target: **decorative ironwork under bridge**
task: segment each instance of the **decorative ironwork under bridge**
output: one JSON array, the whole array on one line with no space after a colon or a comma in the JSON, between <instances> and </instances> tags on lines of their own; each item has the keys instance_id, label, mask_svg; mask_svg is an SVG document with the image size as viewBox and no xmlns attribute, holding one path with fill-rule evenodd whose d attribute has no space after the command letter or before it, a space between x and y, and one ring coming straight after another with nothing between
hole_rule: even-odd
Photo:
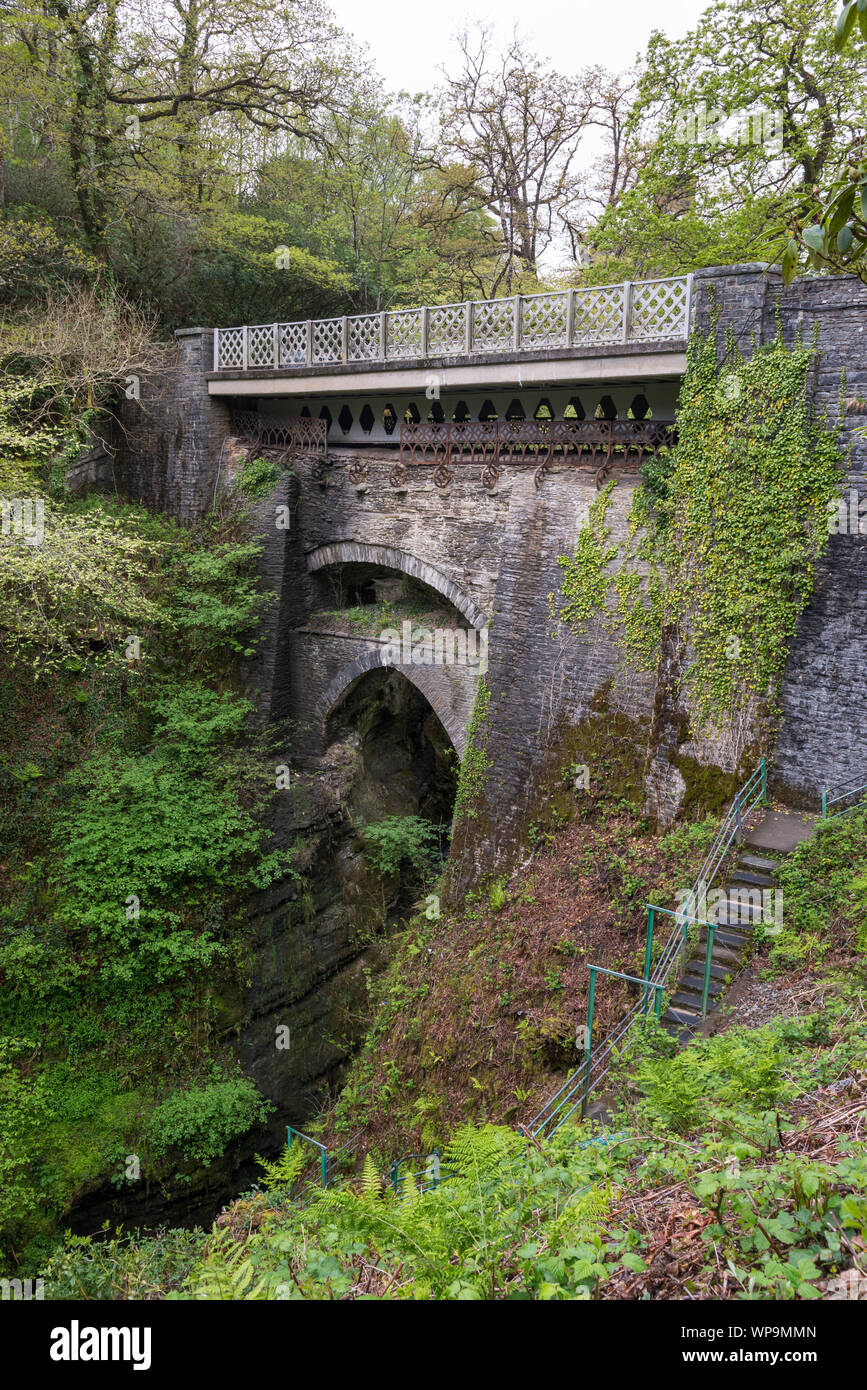
<instances>
[{"instance_id":1,"label":"decorative ironwork under bridge","mask_svg":"<svg viewBox=\"0 0 867 1390\"><path fill-rule=\"evenodd\" d=\"M655 456L675 443L674 425L665 421L564 419L560 420L404 422L400 433L399 456L389 470L389 481L396 490L406 487L411 467L434 464L433 482L441 489L450 484L453 465L481 464L481 485L493 490L507 463L531 463L537 487L556 462L592 466L599 489L615 465L640 467L646 455ZM328 421L295 416L277 425L269 424L256 412L242 411L232 415L233 432L251 445L250 457L268 453L288 458L296 453L310 453L316 458L318 471L324 472L328 449ZM349 480L358 484L367 478L367 466L362 457L354 457L348 467Z\"/></svg>"}]
</instances>

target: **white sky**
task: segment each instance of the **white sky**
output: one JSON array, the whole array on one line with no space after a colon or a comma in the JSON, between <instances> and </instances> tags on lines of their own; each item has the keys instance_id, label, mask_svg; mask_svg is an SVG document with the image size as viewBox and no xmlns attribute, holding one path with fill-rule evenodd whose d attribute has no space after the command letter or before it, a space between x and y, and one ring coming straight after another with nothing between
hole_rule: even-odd
<instances>
[{"instance_id":1,"label":"white sky","mask_svg":"<svg viewBox=\"0 0 867 1390\"><path fill-rule=\"evenodd\" d=\"M597 63L614 71L628 67L644 46L653 29L662 29L671 39L685 35L711 0L598 0L502 0L497 4L482 0L328 0L339 24L368 45L377 68L390 90L427 91L440 81L439 65L447 65L453 53L452 36L457 29L479 18L495 22L501 33L509 36L515 27L533 50L565 73Z\"/></svg>"}]
</instances>

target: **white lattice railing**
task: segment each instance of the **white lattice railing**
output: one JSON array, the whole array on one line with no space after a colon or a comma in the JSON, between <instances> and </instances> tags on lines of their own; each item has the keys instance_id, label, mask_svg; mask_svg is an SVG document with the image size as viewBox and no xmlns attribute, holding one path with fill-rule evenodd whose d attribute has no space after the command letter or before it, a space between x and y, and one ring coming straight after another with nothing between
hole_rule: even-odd
<instances>
[{"instance_id":1,"label":"white lattice railing","mask_svg":"<svg viewBox=\"0 0 867 1390\"><path fill-rule=\"evenodd\" d=\"M489 300L291 323L220 328L214 332L214 370L290 369L329 363L366 363L572 347L682 340L688 335L692 293L692 275Z\"/></svg>"}]
</instances>

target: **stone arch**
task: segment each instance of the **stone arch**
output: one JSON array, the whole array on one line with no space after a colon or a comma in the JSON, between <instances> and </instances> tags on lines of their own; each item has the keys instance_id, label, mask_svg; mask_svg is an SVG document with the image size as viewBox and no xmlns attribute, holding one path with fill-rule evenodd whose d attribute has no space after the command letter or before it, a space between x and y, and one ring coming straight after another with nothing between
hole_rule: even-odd
<instances>
[{"instance_id":1,"label":"stone arch","mask_svg":"<svg viewBox=\"0 0 867 1390\"><path fill-rule=\"evenodd\" d=\"M397 665L387 660L388 649L384 646L374 650L366 650L346 665L330 683L319 703L316 722L324 732L328 718L353 685L368 672L381 668L393 670L404 676L426 699L436 714L454 746L459 760L463 760L466 744L467 730L451 708L449 703L450 685L442 667Z\"/></svg>"},{"instance_id":2,"label":"stone arch","mask_svg":"<svg viewBox=\"0 0 867 1390\"><path fill-rule=\"evenodd\" d=\"M391 547L351 541L322 544L306 556L308 572L314 572L332 565L355 563L365 563L401 571L419 580L440 594L464 615L474 628L481 629L487 624L485 615L453 582L438 569L410 554Z\"/></svg>"}]
</instances>

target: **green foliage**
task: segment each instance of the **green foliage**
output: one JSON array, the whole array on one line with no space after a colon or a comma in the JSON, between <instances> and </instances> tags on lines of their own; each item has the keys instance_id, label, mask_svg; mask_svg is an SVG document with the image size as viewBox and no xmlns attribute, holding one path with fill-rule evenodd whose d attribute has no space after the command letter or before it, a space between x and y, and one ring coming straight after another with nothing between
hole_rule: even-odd
<instances>
[{"instance_id":1,"label":"green foliage","mask_svg":"<svg viewBox=\"0 0 867 1390\"><path fill-rule=\"evenodd\" d=\"M790 284L797 271L801 254L805 252L809 268L854 272L867 279L867 157L864 153L863 141L846 144L842 140L834 151L837 177L827 181L822 191L816 183L796 204L790 236L780 260L784 281ZM867 7L862 0L843 0L834 33L834 52L843 55L848 47L863 49L861 41L867 41ZM849 162L841 168L843 158L847 154Z\"/></svg>"},{"instance_id":2,"label":"green foliage","mask_svg":"<svg viewBox=\"0 0 867 1390\"><path fill-rule=\"evenodd\" d=\"M97 268L96 261L78 246L64 238L48 219L37 216L5 216L0 223L0 302L12 305L29 302L48 291L64 290L93 276Z\"/></svg>"},{"instance_id":3,"label":"green foliage","mask_svg":"<svg viewBox=\"0 0 867 1390\"><path fill-rule=\"evenodd\" d=\"M404 864L419 873L429 873L435 861L435 852L439 837L436 826L419 816L389 816L379 822L366 825L362 832L367 860L374 872L381 877L388 877L398 873Z\"/></svg>"},{"instance_id":4,"label":"green foliage","mask_svg":"<svg viewBox=\"0 0 867 1390\"><path fill-rule=\"evenodd\" d=\"M750 1030L732 1029L710 1039L700 1040L675 1055L647 1059L638 1068L635 1081L646 1096L645 1108L656 1119L677 1132L692 1130L706 1118L709 1106L719 1105L734 1110L747 1103L751 1109L769 1109L796 1094L784 1074L784 1065L790 1059L791 1037L789 1031L770 1026L763 1029Z\"/></svg>"},{"instance_id":5,"label":"green foliage","mask_svg":"<svg viewBox=\"0 0 867 1390\"><path fill-rule=\"evenodd\" d=\"M254 458L247 458L237 484L238 490L248 498L263 498L270 495L281 475L281 471L276 463L262 456Z\"/></svg>"},{"instance_id":6,"label":"green foliage","mask_svg":"<svg viewBox=\"0 0 867 1390\"><path fill-rule=\"evenodd\" d=\"M155 1108L148 1121L147 1138L154 1154L162 1158L171 1151L177 1151L184 1160L207 1166L220 1157L229 1143L241 1137L253 1126L264 1122L273 1106L262 1097L253 1082L240 1074L172 1094Z\"/></svg>"},{"instance_id":7,"label":"green foliage","mask_svg":"<svg viewBox=\"0 0 867 1390\"><path fill-rule=\"evenodd\" d=\"M698 723L733 714L756 696L773 702L797 617L812 593L815 564L828 542L828 506L839 488L841 455L834 434L822 420L811 418L807 397L807 380L814 355L803 346L786 349L780 339L743 361L730 343L728 362L718 369L713 339L692 339L678 416L678 439L672 483L672 543L667 552L671 616L689 635L695 658L686 680Z\"/></svg>"},{"instance_id":8,"label":"green foliage","mask_svg":"<svg viewBox=\"0 0 867 1390\"><path fill-rule=\"evenodd\" d=\"M855 810L843 817L831 820L783 860L776 874L776 891L783 896L783 931L770 938L770 960L776 972L808 964L816 965L846 941L862 952L867 952L867 897L861 872L867 852L867 811Z\"/></svg>"},{"instance_id":9,"label":"green foliage","mask_svg":"<svg viewBox=\"0 0 867 1390\"><path fill-rule=\"evenodd\" d=\"M17 1062L30 1054L31 1060L39 1050L33 1040L0 1038L0 1229L15 1237L38 1212L44 1193L44 1183L41 1178L39 1160L42 1129L50 1112L46 1083L39 1079L32 1081L22 1075Z\"/></svg>"},{"instance_id":10,"label":"green foliage","mask_svg":"<svg viewBox=\"0 0 867 1390\"><path fill-rule=\"evenodd\" d=\"M372 1155L368 1152L364 1158L360 1180L360 1190L365 1198L374 1198L379 1196L384 1186Z\"/></svg>"},{"instance_id":11,"label":"green foliage","mask_svg":"<svg viewBox=\"0 0 867 1390\"><path fill-rule=\"evenodd\" d=\"M266 1278L255 1279L253 1263L245 1245L236 1241L231 1231L224 1229L213 1233L208 1242L207 1250L192 1275L187 1296L194 1300L221 1301L254 1301L268 1298Z\"/></svg>"},{"instance_id":12,"label":"green foliage","mask_svg":"<svg viewBox=\"0 0 867 1390\"><path fill-rule=\"evenodd\" d=\"M250 656L256 619L265 601L259 589L253 566L262 546L254 541L224 541L200 549L190 548L182 550L176 557L168 609L170 620L178 629L194 669L205 669L213 663L214 648L223 649L235 655Z\"/></svg>"},{"instance_id":13,"label":"green foliage","mask_svg":"<svg viewBox=\"0 0 867 1390\"><path fill-rule=\"evenodd\" d=\"M177 1229L163 1228L153 1235L137 1232L122 1235L118 1233L100 1239L66 1233L63 1244L40 1269L45 1280L46 1297L58 1300L75 1299L97 1300L146 1299L163 1296L188 1276L208 1237L199 1229Z\"/></svg>"},{"instance_id":14,"label":"green foliage","mask_svg":"<svg viewBox=\"0 0 867 1390\"><path fill-rule=\"evenodd\" d=\"M262 1166L264 1175L261 1184L265 1191L291 1190L293 1185L301 1175L308 1161L308 1154L300 1142L291 1146L287 1145L282 1148L278 1158L272 1161L262 1159L257 1156L257 1160Z\"/></svg>"},{"instance_id":15,"label":"green foliage","mask_svg":"<svg viewBox=\"0 0 867 1390\"><path fill-rule=\"evenodd\" d=\"M370 1154L361 1180L312 1191L302 1208L273 1194L256 1233L245 1237L249 1201L238 1202L233 1217L238 1234L230 1244L224 1232L208 1238L204 1260L191 1253L183 1286L173 1263L169 1275L172 1298L332 1299L357 1296L410 1300L566 1300L623 1297L623 1273L659 1278L659 1235L686 1251L677 1276L691 1296L767 1299L815 1298L821 1281L852 1265L863 1273L861 1242L867 1229L867 1162L858 1143L843 1135L829 1158L830 1129L820 1129L822 1158L810 1158L810 1136L801 1132L815 1117L801 1103L833 1079L857 1077L866 1059L862 1006L856 990L831 1002L824 1015L779 1019L759 1029L734 1029L681 1048L657 1026L645 1031L634 1079L643 1095L617 1116L618 1133L599 1136L565 1127L552 1139L530 1144L507 1127L462 1125L445 1147L442 1183L424 1193L404 1182L400 1193L382 1189ZM102 1253L82 1251L71 1266L85 1290L104 1277ZM359 1255L378 1279L359 1294ZM142 1284L133 1258L123 1265L134 1289ZM143 1268L154 1260L152 1240L140 1248ZM54 1264L68 1279L70 1255ZM704 1217L693 1230L696 1206Z\"/></svg>"},{"instance_id":16,"label":"green foliage","mask_svg":"<svg viewBox=\"0 0 867 1390\"><path fill-rule=\"evenodd\" d=\"M453 820L456 825L462 816L474 820L478 818L490 764L487 750L490 732L489 718L491 691L484 678L480 675L467 734L466 748L461 765L455 798Z\"/></svg>"},{"instance_id":17,"label":"green foliage","mask_svg":"<svg viewBox=\"0 0 867 1390\"><path fill-rule=\"evenodd\" d=\"M737 726L738 715L759 701L771 715L794 626L812 591L816 563L828 541L828 507L839 488L841 455L834 430L810 414L806 385L814 354L799 344L788 350L780 338L744 360L730 341L726 362L718 366L715 338L692 335L678 412L678 443L664 465L657 465L636 495L629 519L629 536L613 581L608 568L618 552L603 525L608 494L603 492L580 535L575 557L559 558L566 572L559 618L583 632L591 613L605 613L609 586L613 584L615 602L606 619L629 663L642 669L652 668L658 658L663 627L674 628L691 650L691 662L682 677L695 730Z\"/></svg>"},{"instance_id":18,"label":"green foliage","mask_svg":"<svg viewBox=\"0 0 867 1390\"><path fill-rule=\"evenodd\" d=\"M590 617L604 608L610 582L609 565L619 551L615 544L607 545L610 535L605 519L615 484L612 480L590 506L587 520L579 531L573 556L559 556L558 563L565 573L561 588L562 600L558 615L561 621L581 632L585 631ZM554 612L554 596L549 594L549 604Z\"/></svg>"}]
</instances>

